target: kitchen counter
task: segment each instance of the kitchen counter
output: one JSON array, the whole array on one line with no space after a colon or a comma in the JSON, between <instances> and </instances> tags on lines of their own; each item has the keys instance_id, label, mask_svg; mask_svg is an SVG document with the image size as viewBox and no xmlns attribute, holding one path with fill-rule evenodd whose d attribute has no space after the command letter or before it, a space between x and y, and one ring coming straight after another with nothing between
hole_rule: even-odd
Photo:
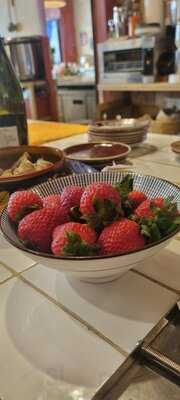
<instances>
[{"instance_id":1,"label":"kitchen counter","mask_svg":"<svg viewBox=\"0 0 180 400\"><path fill-rule=\"evenodd\" d=\"M122 83L111 81L113 82L104 82L106 81L99 83L98 88L99 95L99 99L100 103L104 103L104 93L107 92L135 92L154 93L168 93L179 93L180 91L180 83L159 82L149 83Z\"/></svg>"},{"instance_id":2,"label":"kitchen counter","mask_svg":"<svg viewBox=\"0 0 180 400\"><path fill-rule=\"evenodd\" d=\"M36 120L29 120L28 123L28 143L31 145L38 145L55 140L60 139L62 139L76 135L82 134L86 132L87 132L87 126L85 126L77 124L68 124L53 122L42 121Z\"/></svg>"},{"instance_id":3,"label":"kitchen counter","mask_svg":"<svg viewBox=\"0 0 180 400\"><path fill-rule=\"evenodd\" d=\"M141 264L136 266L129 272L118 280L111 283L99 285L86 284L76 280L66 278L64 274L41 265L35 264L31 259L9 245L0 233L0 357L1 361L0 374L0 399L8 400L90 400L105 380L109 378L136 346L137 342L143 338L180 297L180 235L176 237L168 247L159 254ZM130 160L136 170L166 178L180 185L180 177L179 172L180 162L170 150L170 143L178 137L149 134L146 146L156 146L156 151L145 155L138 154ZM52 142L52 146L63 148L70 144L88 141L86 134ZM148 400L145 392L144 400Z\"/></svg>"},{"instance_id":4,"label":"kitchen counter","mask_svg":"<svg viewBox=\"0 0 180 400\"><path fill-rule=\"evenodd\" d=\"M95 79L86 77L78 76L72 76L68 77L63 77L56 80L57 86L58 88L63 87L93 87L91 88L95 87L96 83L95 84Z\"/></svg>"}]
</instances>

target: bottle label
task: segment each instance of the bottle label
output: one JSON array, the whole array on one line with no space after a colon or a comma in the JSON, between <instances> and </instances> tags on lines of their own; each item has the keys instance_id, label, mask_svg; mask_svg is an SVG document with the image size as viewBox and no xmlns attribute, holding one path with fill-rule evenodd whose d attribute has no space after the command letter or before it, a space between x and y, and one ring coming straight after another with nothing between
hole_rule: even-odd
<instances>
[{"instance_id":1,"label":"bottle label","mask_svg":"<svg viewBox=\"0 0 180 400\"><path fill-rule=\"evenodd\" d=\"M19 145L18 133L17 128L16 126L12 126L8 127L0 127L0 148L2 148L11 146L15 146Z\"/></svg>"}]
</instances>

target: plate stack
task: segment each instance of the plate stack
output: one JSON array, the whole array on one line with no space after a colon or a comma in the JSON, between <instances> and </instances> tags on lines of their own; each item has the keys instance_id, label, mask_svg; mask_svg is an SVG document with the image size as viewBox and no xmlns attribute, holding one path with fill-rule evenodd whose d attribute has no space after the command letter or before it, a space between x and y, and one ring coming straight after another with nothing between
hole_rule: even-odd
<instances>
[{"instance_id":1,"label":"plate stack","mask_svg":"<svg viewBox=\"0 0 180 400\"><path fill-rule=\"evenodd\" d=\"M147 134L150 124L149 120L127 119L122 119L119 121L106 121L98 122L95 124L90 126L88 130L89 141L92 142L97 141L103 142L101 141L119 142L127 144L132 147L142 143L147 137Z\"/></svg>"}]
</instances>

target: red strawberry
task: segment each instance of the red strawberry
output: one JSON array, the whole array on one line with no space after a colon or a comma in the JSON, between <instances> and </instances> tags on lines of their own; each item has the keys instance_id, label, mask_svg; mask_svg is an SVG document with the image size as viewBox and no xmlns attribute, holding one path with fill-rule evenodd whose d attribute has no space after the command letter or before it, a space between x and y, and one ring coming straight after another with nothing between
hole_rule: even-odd
<instances>
[{"instance_id":1,"label":"red strawberry","mask_svg":"<svg viewBox=\"0 0 180 400\"><path fill-rule=\"evenodd\" d=\"M118 192L112 185L104 183L94 183L90 185L84 190L83 196L82 194L80 205L80 209L83 215L87 215L93 213L95 210L94 200L101 200L99 201L109 200L117 206L120 204L120 196Z\"/></svg>"},{"instance_id":2,"label":"red strawberry","mask_svg":"<svg viewBox=\"0 0 180 400\"><path fill-rule=\"evenodd\" d=\"M160 198L156 198L152 199L152 202L155 207L162 208L164 205L164 200L161 196Z\"/></svg>"},{"instance_id":3,"label":"red strawberry","mask_svg":"<svg viewBox=\"0 0 180 400\"><path fill-rule=\"evenodd\" d=\"M34 212L30 214L23 218L19 224L18 231L18 236L21 240L40 251L49 252L51 243L53 230L54 230L56 226L62 224L67 221L67 212L64 208L60 207L56 207L52 208L44 208L40 210Z\"/></svg>"},{"instance_id":4,"label":"red strawberry","mask_svg":"<svg viewBox=\"0 0 180 400\"><path fill-rule=\"evenodd\" d=\"M98 227L106 225L116 219L120 212L121 202L120 196L118 191L112 185L104 183L94 183L87 187L84 192L81 198L80 205L80 210L82 214L88 221L92 226Z\"/></svg>"},{"instance_id":5,"label":"red strawberry","mask_svg":"<svg viewBox=\"0 0 180 400\"><path fill-rule=\"evenodd\" d=\"M53 207L60 206L61 199L61 195L55 194L57 195L51 195L44 198L43 199L43 207Z\"/></svg>"},{"instance_id":6,"label":"red strawberry","mask_svg":"<svg viewBox=\"0 0 180 400\"><path fill-rule=\"evenodd\" d=\"M153 218L154 216L153 208L152 210L151 207L152 206L159 208L162 208L164 203L164 199L162 198L156 198L158 199L147 200L143 202L137 207L135 211L135 215L139 217Z\"/></svg>"},{"instance_id":7,"label":"red strawberry","mask_svg":"<svg viewBox=\"0 0 180 400\"><path fill-rule=\"evenodd\" d=\"M79 256L95 254L96 250L97 250L95 244L97 237L96 232L87 225L73 222L69 222L56 228L53 233L53 241L51 247L53 254L58 255L66 255Z\"/></svg>"},{"instance_id":8,"label":"red strawberry","mask_svg":"<svg viewBox=\"0 0 180 400\"><path fill-rule=\"evenodd\" d=\"M134 208L138 207L141 203L147 199L147 197L143 192L137 191L133 191L128 194L128 199Z\"/></svg>"},{"instance_id":9,"label":"red strawberry","mask_svg":"<svg viewBox=\"0 0 180 400\"><path fill-rule=\"evenodd\" d=\"M11 195L8 203L8 207L7 209L9 218L13 221L15 222L19 222L24 216L30 213L35 210L41 209L43 207L43 203L42 200L39 195L33 192L29 191L17 191Z\"/></svg>"},{"instance_id":10,"label":"red strawberry","mask_svg":"<svg viewBox=\"0 0 180 400\"><path fill-rule=\"evenodd\" d=\"M61 204L69 210L74 207L79 207L80 203L81 197L85 189L79 186L67 186L63 191L61 195Z\"/></svg>"},{"instance_id":11,"label":"red strawberry","mask_svg":"<svg viewBox=\"0 0 180 400\"><path fill-rule=\"evenodd\" d=\"M143 237L140 232L140 226L135 222L127 219L123 219L115 222L104 229L101 234L98 241L102 253L107 255L110 254L121 254L141 249L145 246L145 242Z\"/></svg>"},{"instance_id":12,"label":"red strawberry","mask_svg":"<svg viewBox=\"0 0 180 400\"><path fill-rule=\"evenodd\" d=\"M137 207L137 209L135 211L135 215L139 217L142 217L153 218L153 216L154 216L152 211L150 207L151 207L151 200L147 200L143 202Z\"/></svg>"}]
</instances>

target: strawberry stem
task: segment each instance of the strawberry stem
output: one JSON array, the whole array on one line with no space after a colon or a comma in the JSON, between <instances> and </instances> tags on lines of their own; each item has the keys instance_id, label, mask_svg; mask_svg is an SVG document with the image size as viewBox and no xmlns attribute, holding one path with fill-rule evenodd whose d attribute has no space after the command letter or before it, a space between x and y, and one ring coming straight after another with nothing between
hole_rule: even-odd
<instances>
[{"instance_id":1,"label":"strawberry stem","mask_svg":"<svg viewBox=\"0 0 180 400\"><path fill-rule=\"evenodd\" d=\"M67 232L66 234L68 241L67 239L67 244L64 246L63 251L64 255L75 256L92 256L97 255L99 251L99 247L96 245L89 245L84 241L83 241L78 233L74 232Z\"/></svg>"}]
</instances>

